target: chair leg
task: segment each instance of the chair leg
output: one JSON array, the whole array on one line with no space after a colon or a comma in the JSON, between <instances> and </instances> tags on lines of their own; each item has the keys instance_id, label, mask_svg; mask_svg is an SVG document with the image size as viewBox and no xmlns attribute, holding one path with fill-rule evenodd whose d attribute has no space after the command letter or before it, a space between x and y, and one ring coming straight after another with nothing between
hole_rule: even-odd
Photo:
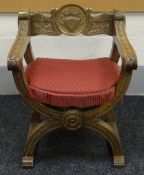
<instances>
[{"instance_id":1,"label":"chair leg","mask_svg":"<svg viewBox=\"0 0 144 175\"><path fill-rule=\"evenodd\" d=\"M50 132L61 127L61 126L60 122L58 122L46 119L42 121L40 121L40 115L36 112L34 111L32 115L32 117L30 123L27 139L25 147L24 154L22 161L22 167L27 169L32 168L33 168L34 164L34 155L37 143L39 142L41 138Z\"/></svg>"},{"instance_id":2,"label":"chair leg","mask_svg":"<svg viewBox=\"0 0 144 175\"><path fill-rule=\"evenodd\" d=\"M117 132L117 130L116 123L114 114L113 113L111 109L107 114L106 112L106 119L107 123L113 127L113 129L114 127ZM109 154L112 155L112 150L111 146L107 140L106 143L108 151Z\"/></svg>"},{"instance_id":3,"label":"chair leg","mask_svg":"<svg viewBox=\"0 0 144 175\"><path fill-rule=\"evenodd\" d=\"M27 142L33 130L34 127L35 129L36 124L37 126L40 121L40 114L35 111L33 111L32 116L30 122L28 133L27 137L27 141L25 142ZM24 155L22 161L22 167L25 168L32 168L33 166L34 158L34 154L30 156L26 155Z\"/></svg>"},{"instance_id":4,"label":"chair leg","mask_svg":"<svg viewBox=\"0 0 144 175\"><path fill-rule=\"evenodd\" d=\"M112 123L103 121L104 120L99 119L95 121L86 121L84 125L84 127L88 128L98 133L104 137L108 142L111 146L113 154L114 166L117 167L123 167L124 165L124 158L121 144L119 136L117 131L114 125L114 120ZM109 118L110 120L110 117Z\"/></svg>"},{"instance_id":5,"label":"chair leg","mask_svg":"<svg viewBox=\"0 0 144 175\"><path fill-rule=\"evenodd\" d=\"M118 138L120 143L121 145L121 143L117 127L116 122L115 116L112 110L110 110L106 115L108 124L112 127L117 135ZM123 167L125 163L124 158L123 151L122 151L121 152L121 156L117 157L118 156L114 156L114 166L117 167ZM109 150L109 147L108 148ZM121 149L122 150L122 147Z\"/></svg>"}]
</instances>

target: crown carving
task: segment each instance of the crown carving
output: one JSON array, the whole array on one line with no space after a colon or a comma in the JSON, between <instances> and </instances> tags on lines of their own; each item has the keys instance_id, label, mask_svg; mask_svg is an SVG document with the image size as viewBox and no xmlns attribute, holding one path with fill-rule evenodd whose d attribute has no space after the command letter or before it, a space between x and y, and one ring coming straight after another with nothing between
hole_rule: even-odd
<instances>
[{"instance_id":1,"label":"crown carving","mask_svg":"<svg viewBox=\"0 0 144 175\"><path fill-rule=\"evenodd\" d=\"M71 10L63 12L63 14L66 18L67 17L71 16L76 17L80 16L80 12L75 10Z\"/></svg>"}]
</instances>

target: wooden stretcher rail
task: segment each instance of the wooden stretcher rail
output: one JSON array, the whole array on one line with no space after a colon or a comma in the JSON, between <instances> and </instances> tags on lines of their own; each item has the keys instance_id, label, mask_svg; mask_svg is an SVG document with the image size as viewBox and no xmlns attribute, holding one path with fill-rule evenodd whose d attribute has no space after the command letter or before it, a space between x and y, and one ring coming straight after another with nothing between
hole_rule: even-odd
<instances>
[{"instance_id":1,"label":"wooden stretcher rail","mask_svg":"<svg viewBox=\"0 0 144 175\"><path fill-rule=\"evenodd\" d=\"M98 11L113 11L113 9L120 10L127 12L144 12L144 0L118 0L120 1L114 0L103 1L99 0L10 0L0 0L0 12L10 12L29 11L33 11L31 12L40 11L47 12L51 10L51 8L58 8L66 4L70 4L71 3L75 4L80 5L85 8L90 7L88 8L93 8L93 10Z\"/></svg>"}]
</instances>

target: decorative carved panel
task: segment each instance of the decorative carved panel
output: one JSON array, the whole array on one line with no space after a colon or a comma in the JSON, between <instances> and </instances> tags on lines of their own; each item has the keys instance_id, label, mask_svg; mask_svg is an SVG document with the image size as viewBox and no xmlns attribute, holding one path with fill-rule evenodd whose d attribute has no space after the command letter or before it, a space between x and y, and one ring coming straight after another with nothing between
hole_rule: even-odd
<instances>
[{"instance_id":1,"label":"decorative carved panel","mask_svg":"<svg viewBox=\"0 0 144 175\"><path fill-rule=\"evenodd\" d=\"M112 15L108 13L100 13L90 12L92 13L88 13L89 17L89 23L84 34L87 35L105 34L112 35L112 23L113 15Z\"/></svg>"},{"instance_id":2,"label":"decorative carved panel","mask_svg":"<svg viewBox=\"0 0 144 175\"><path fill-rule=\"evenodd\" d=\"M50 13L35 13L31 14L31 35L35 35L33 36L42 34L49 35L57 35L60 33L56 31L58 30L55 30L55 29L52 24L52 14Z\"/></svg>"},{"instance_id":3,"label":"decorative carved panel","mask_svg":"<svg viewBox=\"0 0 144 175\"><path fill-rule=\"evenodd\" d=\"M71 35L76 35L81 34L88 35L105 34L112 35L112 23L113 15L110 13L98 13L94 12L90 9L88 9L84 10L82 7L75 5L70 4L70 5L63 6L62 8L58 9L52 9L52 11L47 13L30 13L31 25L31 35L38 35L42 34L51 35L58 35L62 34Z\"/></svg>"}]
</instances>

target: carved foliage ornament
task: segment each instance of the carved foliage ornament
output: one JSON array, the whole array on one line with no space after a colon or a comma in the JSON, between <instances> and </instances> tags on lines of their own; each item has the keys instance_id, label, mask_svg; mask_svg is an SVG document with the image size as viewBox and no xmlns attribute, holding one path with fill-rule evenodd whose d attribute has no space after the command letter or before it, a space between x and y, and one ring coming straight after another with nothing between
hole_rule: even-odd
<instances>
[{"instance_id":1,"label":"carved foliage ornament","mask_svg":"<svg viewBox=\"0 0 144 175\"><path fill-rule=\"evenodd\" d=\"M51 13L33 13L35 14L31 14L31 30L32 28L31 33L33 35L45 34L52 35L56 35L57 32L55 30L52 24L51 20L52 16L51 18Z\"/></svg>"}]
</instances>

